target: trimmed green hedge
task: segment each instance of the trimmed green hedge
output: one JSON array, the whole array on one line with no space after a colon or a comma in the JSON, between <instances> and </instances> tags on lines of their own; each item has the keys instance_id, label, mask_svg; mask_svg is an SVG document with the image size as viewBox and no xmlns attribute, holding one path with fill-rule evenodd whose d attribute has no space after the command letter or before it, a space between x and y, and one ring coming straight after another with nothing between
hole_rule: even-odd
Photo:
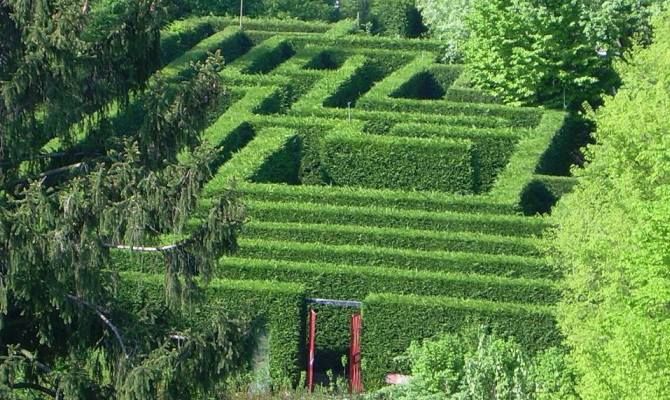
<instances>
[{"instance_id":1,"label":"trimmed green hedge","mask_svg":"<svg viewBox=\"0 0 670 400\"><path fill-rule=\"evenodd\" d=\"M182 79L192 72L190 67L191 63L205 59L207 55L220 49L225 62L230 63L240 56L248 51L253 45L251 39L236 27L229 27L203 40L181 56L177 58L161 70L161 74L168 79Z\"/></svg>"},{"instance_id":2,"label":"trimmed green hedge","mask_svg":"<svg viewBox=\"0 0 670 400\"><path fill-rule=\"evenodd\" d=\"M295 284L272 282L234 281L215 279L205 286L203 291L206 301L200 302L190 310L188 314L194 323L205 321L210 317L212 310L217 309L224 310L234 316L250 317L265 325L269 331L270 371L274 385L281 386L287 379L296 384L303 369L304 357L304 338L305 292L303 287ZM164 303L164 276L135 273L122 273L119 297L120 301L140 308L147 303L157 304Z\"/></svg>"},{"instance_id":3,"label":"trimmed green hedge","mask_svg":"<svg viewBox=\"0 0 670 400\"><path fill-rule=\"evenodd\" d=\"M457 232L479 232L489 234L512 236L539 236L549 225L545 220L518 216L504 216L469 214L442 212L438 213L427 211L399 210L371 207L337 206L315 203L277 202L271 202L252 200L245 200L251 218L258 221L333 224L388 227Z\"/></svg>"},{"instance_id":4,"label":"trimmed green hedge","mask_svg":"<svg viewBox=\"0 0 670 400\"><path fill-rule=\"evenodd\" d=\"M322 142L322 159L327 175L335 185L374 188L388 188L408 190L433 190L451 193L474 193L477 180L475 161L471 143L467 141L450 141L439 139L423 139L375 136L346 132L338 132L326 136Z\"/></svg>"},{"instance_id":5,"label":"trimmed green hedge","mask_svg":"<svg viewBox=\"0 0 670 400\"><path fill-rule=\"evenodd\" d=\"M461 232L456 233L427 231L393 228L382 228L341 225L306 224L261 222L253 221L246 224L243 230L242 237L285 241L287 240L338 245L365 245L394 248L482 253L501 255L538 256L542 253L538 246L540 240L528 238L517 238Z\"/></svg>"},{"instance_id":6,"label":"trimmed green hedge","mask_svg":"<svg viewBox=\"0 0 670 400\"><path fill-rule=\"evenodd\" d=\"M370 13L378 31L391 36L412 37L418 37L428 30L423 24L421 15L416 6L416 0L372 0L370 3Z\"/></svg>"},{"instance_id":7,"label":"trimmed green hedge","mask_svg":"<svg viewBox=\"0 0 670 400\"><path fill-rule=\"evenodd\" d=\"M289 40L281 34L268 39L251 49L248 53L241 57L231 64L227 72L233 71L248 74L267 74L295 54L295 50Z\"/></svg>"},{"instance_id":8,"label":"trimmed green hedge","mask_svg":"<svg viewBox=\"0 0 670 400\"><path fill-rule=\"evenodd\" d=\"M516 107L494 104L481 104L473 103L453 102L445 100L420 100L397 98L366 97L365 102L361 102L360 106L368 110L401 112L404 113L417 113L447 115L486 116L502 118L504 122L501 126L528 127L533 127L538 124L542 116L542 110L535 108L526 108Z\"/></svg>"},{"instance_id":9,"label":"trimmed green hedge","mask_svg":"<svg viewBox=\"0 0 670 400\"><path fill-rule=\"evenodd\" d=\"M561 336L551 308L500 303L477 300L463 300L445 297L430 297L383 294L373 294L364 299L363 314L365 331L362 340L363 374L366 390L372 390L382 386L386 373L410 371L394 371L393 358L404 353L412 341L422 340L441 333L461 331L469 326L478 327L485 324L497 335L514 338L524 349L533 352L561 344Z\"/></svg>"},{"instance_id":10,"label":"trimmed green hedge","mask_svg":"<svg viewBox=\"0 0 670 400\"><path fill-rule=\"evenodd\" d=\"M292 108L303 113L308 113L316 109L320 109L325 106L330 107L346 107L348 102L355 103L359 96L369 89L379 72L366 56L359 55L348 58L339 69L331 71L321 71L323 77L315 84L313 88L302 97L299 100Z\"/></svg>"},{"instance_id":11,"label":"trimmed green hedge","mask_svg":"<svg viewBox=\"0 0 670 400\"><path fill-rule=\"evenodd\" d=\"M453 272L470 274L491 275L510 278L549 279L559 279L561 274L541 258L440 251L424 251L412 249L397 249L373 246L341 245L328 245L320 243L305 243L290 241L278 241L241 238L239 242L240 248L237 253L238 257L275 260L336 263L351 265L368 265L377 267L438 272Z\"/></svg>"},{"instance_id":12,"label":"trimmed green hedge","mask_svg":"<svg viewBox=\"0 0 670 400\"><path fill-rule=\"evenodd\" d=\"M240 152L234 154L230 161L223 165L215 175L203 188L203 194L205 198L214 196L222 190L225 190L232 181L291 182L297 180L298 161L295 156L298 139L295 133L286 129L277 128L261 130Z\"/></svg>"},{"instance_id":13,"label":"trimmed green hedge","mask_svg":"<svg viewBox=\"0 0 670 400\"><path fill-rule=\"evenodd\" d=\"M182 20L173 21L165 28L160 32L161 40L160 46L161 50L161 60L164 65L182 54L204 38L215 33L215 29L207 18L192 17Z\"/></svg>"},{"instance_id":14,"label":"trimmed green hedge","mask_svg":"<svg viewBox=\"0 0 670 400\"><path fill-rule=\"evenodd\" d=\"M421 211L450 212L507 215L515 213L514 205L494 202L483 196L471 196L453 195L437 192L418 192L398 191L382 189L367 189L344 187L293 186L270 184L240 184L237 189L249 200L269 201L306 202L344 206L357 206L361 204L383 208L407 209Z\"/></svg>"},{"instance_id":15,"label":"trimmed green hedge","mask_svg":"<svg viewBox=\"0 0 670 400\"><path fill-rule=\"evenodd\" d=\"M479 181L478 182L477 192L485 192L491 189L499 172L504 169L514 151L520 136L519 131L526 135L530 132L523 132L523 129L502 128L498 129L476 129L461 127L448 127L411 123L395 125L388 133L393 136L449 138L470 140L473 144L473 150L476 154Z\"/></svg>"},{"instance_id":16,"label":"trimmed green hedge","mask_svg":"<svg viewBox=\"0 0 670 400\"><path fill-rule=\"evenodd\" d=\"M506 168L500 173L494 187L490 193L491 200L520 205L521 192L533 179L535 171L544 155L548 150L553 139L563 127L567 114L563 112L545 110L541 120L535 129L518 143L516 150L511 156Z\"/></svg>"},{"instance_id":17,"label":"trimmed green hedge","mask_svg":"<svg viewBox=\"0 0 670 400\"><path fill-rule=\"evenodd\" d=\"M416 271L360 265L329 264L322 262L313 263L272 260L261 260L231 257L225 257L220 262L216 273L219 277L235 280L272 280L304 284L309 296L323 298L361 300L370 293L387 293L445 296L460 298L474 298L494 301L554 304L560 299L560 289L550 281L542 280L513 279L489 276L443 272Z\"/></svg>"}]
</instances>

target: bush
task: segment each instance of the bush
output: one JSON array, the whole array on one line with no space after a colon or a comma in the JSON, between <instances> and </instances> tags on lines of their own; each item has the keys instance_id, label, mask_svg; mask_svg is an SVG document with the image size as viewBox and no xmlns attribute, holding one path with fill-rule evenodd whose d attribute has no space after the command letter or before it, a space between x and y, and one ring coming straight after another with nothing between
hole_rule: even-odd
<instances>
[{"instance_id":1,"label":"bush","mask_svg":"<svg viewBox=\"0 0 670 400\"><path fill-rule=\"evenodd\" d=\"M472 142L473 151L476 155L478 171L477 193L486 192L492 187L499 172L505 168L518 143L521 136L531 134L521 129L513 130L508 128L492 130L451 127L443 127L435 125L411 124L398 124L388 133L395 136L430 137L468 140Z\"/></svg>"},{"instance_id":2,"label":"bush","mask_svg":"<svg viewBox=\"0 0 670 400\"><path fill-rule=\"evenodd\" d=\"M485 197L475 196L450 195L437 192L402 192L389 190L367 189L340 187L292 186L280 185L242 184L237 187L248 200L270 201L303 202L345 206L357 206L361 204L383 208L404 209L440 212L454 212L484 214L507 215L515 213L514 205L494 202Z\"/></svg>"},{"instance_id":3,"label":"bush","mask_svg":"<svg viewBox=\"0 0 670 400\"><path fill-rule=\"evenodd\" d=\"M624 84L615 96L605 98L603 107L594 115L597 127L595 135L596 143L587 148L588 163L584 169L576 172L579 181L572 193L564 197L553 211L552 217L559 227L547 242L547 250L556 265L566 269L564 300L559 309L560 324L573 351L571 357L580 376L579 394L584 399L670 399L664 377L670 375L670 311L667 307L670 259L670 233L668 222L670 214L670 161L668 154L670 122L665 113L670 100L669 84L670 14L666 14L656 22L655 41L650 47L637 49L620 69Z\"/></svg>"},{"instance_id":4,"label":"bush","mask_svg":"<svg viewBox=\"0 0 670 400\"><path fill-rule=\"evenodd\" d=\"M450 141L439 139L421 139L394 137L368 136L352 133L341 132L327 135L322 142L322 160L325 165L326 172L334 184L342 186L355 186L371 188L390 188L408 190L433 190L451 193L471 193L475 192L476 166L471 143L466 141Z\"/></svg>"}]
</instances>

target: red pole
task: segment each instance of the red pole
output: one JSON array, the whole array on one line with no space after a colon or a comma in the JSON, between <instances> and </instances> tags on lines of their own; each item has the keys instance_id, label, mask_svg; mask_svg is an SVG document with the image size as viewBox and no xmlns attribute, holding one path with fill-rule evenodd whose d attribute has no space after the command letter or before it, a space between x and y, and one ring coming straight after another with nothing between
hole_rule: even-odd
<instances>
[{"instance_id":1,"label":"red pole","mask_svg":"<svg viewBox=\"0 0 670 400\"><path fill-rule=\"evenodd\" d=\"M307 381L308 390L313 393L314 387L314 376L315 354L316 332L316 327L317 313L312 309L310 309L309 318L308 358Z\"/></svg>"},{"instance_id":2,"label":"red pole","mask_svg":"<svg viewBox=\"0 0 670 400\"><path fill-rule=\"evenodd\" d=\"M363 389L361 369L361 341L362 321L361 314L356 313L351 316L351 341L349 359L349 369L350 391L352 393L361 393Z\"/></svg>"}]
</instances>

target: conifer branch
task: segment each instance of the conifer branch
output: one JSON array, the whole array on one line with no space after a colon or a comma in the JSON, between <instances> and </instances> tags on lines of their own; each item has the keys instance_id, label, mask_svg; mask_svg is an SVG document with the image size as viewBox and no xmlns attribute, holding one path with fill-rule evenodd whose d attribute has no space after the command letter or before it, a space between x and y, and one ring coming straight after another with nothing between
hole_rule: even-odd
<instances>
[{"instance_id":1,"label":"conifer branch","mask_svg":"<svg viewBox=\"0 0 670 400\"><path fill-rule=\"evenodd\" d=\"M67 298L77 303L85 306L93 310L103 322L104 324L108 326L113 333L117 340L126 359L129 359L130 357L128 353L122 337L119 330L107 317L99 307L80 298L70 294L66 294Z\"/></svg>"}]
</instances>

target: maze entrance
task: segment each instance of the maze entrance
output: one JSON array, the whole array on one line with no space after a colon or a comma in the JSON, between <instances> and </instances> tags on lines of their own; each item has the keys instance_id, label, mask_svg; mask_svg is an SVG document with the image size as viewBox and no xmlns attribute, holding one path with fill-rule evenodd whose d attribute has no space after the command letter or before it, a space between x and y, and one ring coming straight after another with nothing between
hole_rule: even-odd
<instances>
[{"instance_id":1,"label":"maze entrance","mask_svg":"<svg viewBox=\"0 0 670 400\"><path fill-rule=\"evenodd\" d=\"M308 390L313 391L316 384L328 384L328 371L332 377L335 374L346 377L350 393L359 393L363 391L361 367L361 349L362 317L360 312L361 302L323 299L308 299L311 306L308 313L307 380ZM318 329L318 313L315 307L317 305L349 309L354 309L349 316L350 337L346 365L343 361L340 368L328 368L337 365L332 354L321 358L317 351Z\"/></svg>"}]
</instances>

